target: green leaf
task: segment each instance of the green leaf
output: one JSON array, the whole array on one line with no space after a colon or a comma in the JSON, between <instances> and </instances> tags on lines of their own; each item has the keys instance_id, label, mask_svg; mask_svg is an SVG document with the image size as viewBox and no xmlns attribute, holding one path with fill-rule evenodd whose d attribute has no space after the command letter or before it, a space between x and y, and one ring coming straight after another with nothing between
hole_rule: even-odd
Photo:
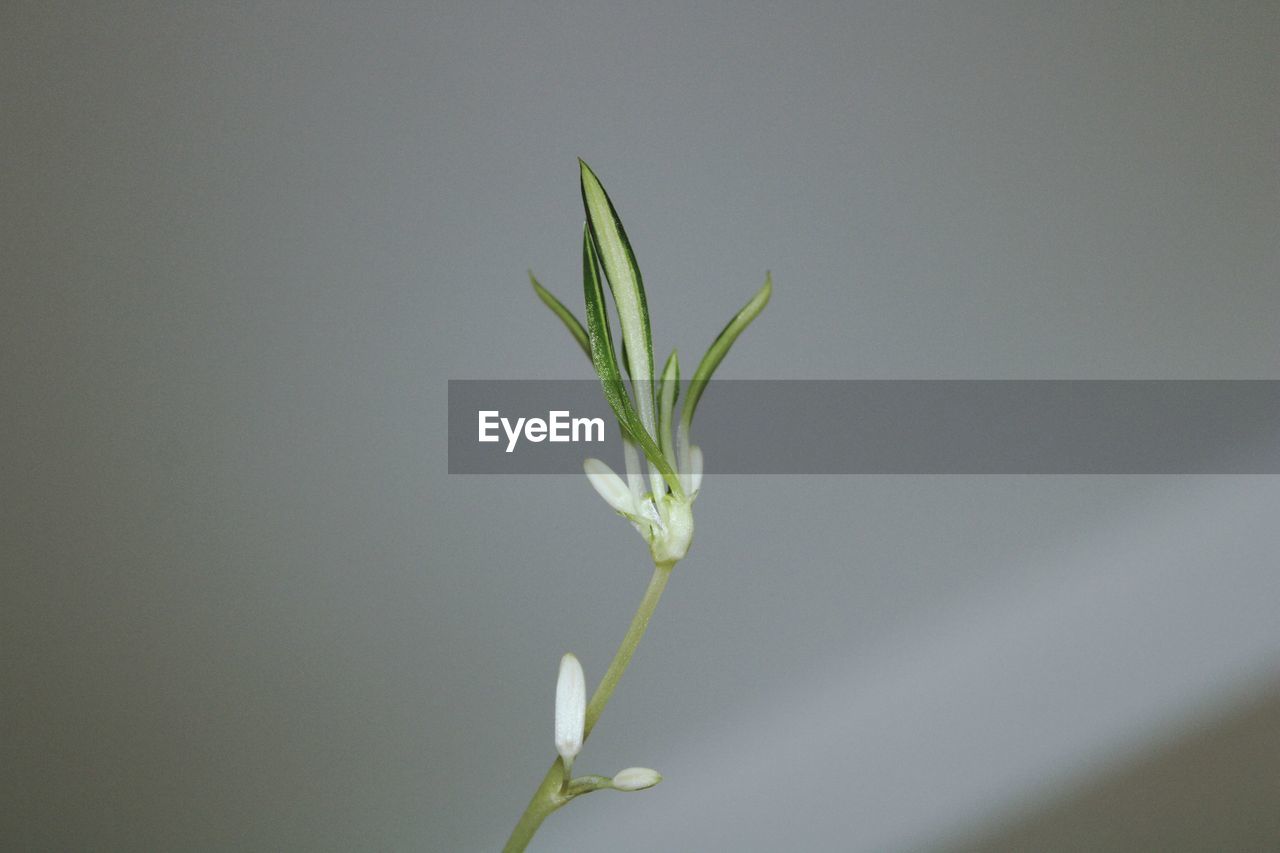
<instances>
[{"instance_id":1,"label":"green leaf","mask_svg":"<svg viewBox=\"0 0 1280 853\"><path fill-rule=\"evenodd\" d=\"M639 418L626 391L617 363L607 316L604 295L598 272L598 261L588 227L584 227L583 244L583 269L587 327L593 364L602 384L606 398L623 428L640 447L652 465L656 467L676 495L683 498L683 492L678 478L651 434Z\"/></svg>"},{"instance_id":2,"label":"green leaf","mask_svg":"<svg viewBox=\"0 0 1280 853\"><path fill-rule=\"evenodd\" d=\"M674 419L674 410L679 391L679 367L677 354L674 348L664 366L659 384L658 401L658 425L660 446L667 460L673 467L677 467L677 456L673 439Z\"/></svg>"},{"instance_id":3,"label":"green leaf","mask_svg":"<svg viewBox=\"0 0 1280 853\"><path fill-rule=\"evenodd\" d=\"M566 328L573 336L589 359L592 357L591 349L587 333L582 325L567 307L541 285L530 270L528 275L534 289L540 300L559 318Z\"/></svg>"},{"instance_id":4,"label":"green leaf","mask_svg":"<svg viewBox=\"0 0 1280 853\"><path fill-rule=\"evenodd\" d=\"M650 323L641 275L625 231L614 207L601 183L586 163L580 160L581 190L590 233L610 287L618 314L627 372L631 380L641 423L651 434L655 432L654 372Z\"/></svg>"},{"instance_id":5,"label":"green leaf","mask_svg":"<svg viewBox=\"0 0 1280 853\"><path fill-rule=\"evenodd\" d=\"M707 383L737 338L762 310L768 302L772 293L771 275L767 273L764 285L729 322L713 342L700 362L690 383L682 414L682 430L686 432L691 424L698 403Z\"/></svg>"}]
</instances>

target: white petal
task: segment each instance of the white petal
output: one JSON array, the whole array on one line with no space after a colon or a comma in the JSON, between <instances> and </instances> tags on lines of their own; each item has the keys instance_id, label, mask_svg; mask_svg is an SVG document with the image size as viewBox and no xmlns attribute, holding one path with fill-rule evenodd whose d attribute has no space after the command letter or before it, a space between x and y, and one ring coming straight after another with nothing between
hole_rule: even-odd
<instances>
[{"instance_id":1,"label":"white petal","mask_svg":"<svg viewBox=\"0 0 1280 853\"><path fill-rule=\"evenodd\" d=\"M652 499L647 498L641 502L640 509L641 516L648 521L660 532L665 532L666 526L656 505Z\"/></svg>"},{"instance_id":2,"label":"white petal","mask_svg":"<svg viewBox=\"0 0 1280 853\"><path fill-rule=\"evenodd\" d=\"M691 494L699 491L701 485L703 474L703 454L699 446L694 446L690 448L690 484L689 486Z\"/></svg>"},{"instance_id":3,"label":"white petal","mask_svg":"<svg viewBox=\"0 0 1280 853\"><path fill-rule=\"evenodd\" d=\"M636 791L652 787L662 781L662 776L654 770L648 768L632 767L620 771L613 776L613 788L622 791Z\"/></svg>"},{"instance_id":4,"label":"white petal","mask_svg":"<svg viewBox=\"0 0 1280 853\"><path fill-rule=\"evenodd\" d=\"M584 470L590 483L600 496L616 511L629 515L636 515L637 509L631 491L623 481L608 465L597 459L589 458L584 461Z\"/></svg>"},{"instance_id":5,"label":"white petal","mask_svg":"<svg viewBox=\"0 0 1280 853\"><path fill-rule=\"evenodd\" d=\"M572 653L564 655L561 661L556 690L555 717L555 746L567 766L571 764L583 745L586 706L585 679L581 664Z\"/></svg>"},{"instance_id":6,"label":"white petal","mask_svg":"<svg viewBox=\"0 0 1280 853\"><path fill-rule=\"evenodd\" d=\"M663 476L657 467L650 462L648 465L650 485L652 494L656 496L665 495L668 487Z\"/></svg>"}]
</instances>

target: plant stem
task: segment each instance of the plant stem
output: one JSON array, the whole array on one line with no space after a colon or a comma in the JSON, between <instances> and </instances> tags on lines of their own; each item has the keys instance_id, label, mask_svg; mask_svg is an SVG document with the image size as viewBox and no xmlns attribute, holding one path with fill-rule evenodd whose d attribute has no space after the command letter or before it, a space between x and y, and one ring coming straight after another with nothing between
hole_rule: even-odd
<instances>
[{"instance_id":1,"label":"plant stem","mask_svg":"<svg viewBox=\"0 0 1280 853\"><path fill-rule=\"evenodd\" d=\"M643 598L614 657L592 696L586 710L584 730L584 743L603 712L645 632L669 578L674 562L657 564ZM562 760L557 757L539 785L503 849L504 853L522 853L546 817L572 799L565 792L566 779Z\"/></svg>"}]
</instances>

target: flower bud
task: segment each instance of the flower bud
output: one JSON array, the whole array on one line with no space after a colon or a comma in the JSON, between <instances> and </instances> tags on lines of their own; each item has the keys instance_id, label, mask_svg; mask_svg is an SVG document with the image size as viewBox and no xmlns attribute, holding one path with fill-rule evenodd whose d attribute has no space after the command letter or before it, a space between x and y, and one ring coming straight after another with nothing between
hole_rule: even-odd
<instances>
[{"instance_id":1,"label":"flower bud","mask_svg":"<svg viewBox=\"0 0 1280 853\"><path fill-rule=\"evenodd\" d=\"M617 772L613 778L613 786L616 790L625 791L636 791L650 788L662 781L662 776L653 769L638 767L631 767Z\"/></svg>"},{"instance_id":2,"label":"flower bud","mask_svg":"<svg viewBox=\"0 0 1280 853\"><path fill-rule=\"evenodd\" d=\"M567 653L561 660L556 691L554 735L556 748L568 769L583 746L586 701L584 673L580 663L573 654Z\"/></svg>"}]
</instances>

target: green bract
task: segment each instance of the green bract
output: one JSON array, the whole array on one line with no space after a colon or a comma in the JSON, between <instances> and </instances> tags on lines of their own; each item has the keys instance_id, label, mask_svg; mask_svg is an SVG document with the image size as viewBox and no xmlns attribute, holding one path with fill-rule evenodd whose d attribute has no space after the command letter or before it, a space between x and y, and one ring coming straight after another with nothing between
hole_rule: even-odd
<instances>
[{"instance_id":1,"label":"green bract","mask_svg":"<svg viewBox=\"0 0 1280 853\"><path fill-rule=\"evenodd\" d=\"M613 295L621 329L626 367L632 382L641 423L652 434L655 430L652 344L650 324L641 274L622 224L604 188L585 162L579 160L581 177L581 192L591 238Z\"/></svg>"},{"instance_id":2,"label":"green bract","mask_svg":"<svg viewBox=\"0 0 1280 853\"><path fill-rule=\"evenodd\" d=\"M675 447L673 440L673 429L674 411L679 392L679 367L677 353L673 349L664 367L659 386L658 428L660 447L669 464L674 467L678 465Z\"/></svg>"},{"instance_id":3,"label":"green bract","mask_svg":"<svg viewBox=\"0 0 1280 853\"><path fill-rule=\"evenodd\" d=\"M584 290L586 305L587 326L593 364L603 386L606 398L623 428L640 447L651 464L657 467L674 493L683 495L678 476L662 455L649 426L638 416L620 376L612 342L604 298L599 278L594 243L588 231L584 228L583 250ZM633 387L652 387L651 379L637 385L633 381ZM649 415L652 422L652 400L649 396ZM639 399L647 399L642 392ZM647 331L647 313L645 327Z\"/></svg>"},{"instance_id":4,"label":"green bract","mask_svg":"<svg viewBox=\"0 0 1280 853\"><path fill-rule=\"evenodd\" d=\"M537 295L542 301L562 322L566 328L573 336L589 359L592 355L587 332L570 310L540 284L530 270L528 275Z\"/></svg>"}]
</instances>

